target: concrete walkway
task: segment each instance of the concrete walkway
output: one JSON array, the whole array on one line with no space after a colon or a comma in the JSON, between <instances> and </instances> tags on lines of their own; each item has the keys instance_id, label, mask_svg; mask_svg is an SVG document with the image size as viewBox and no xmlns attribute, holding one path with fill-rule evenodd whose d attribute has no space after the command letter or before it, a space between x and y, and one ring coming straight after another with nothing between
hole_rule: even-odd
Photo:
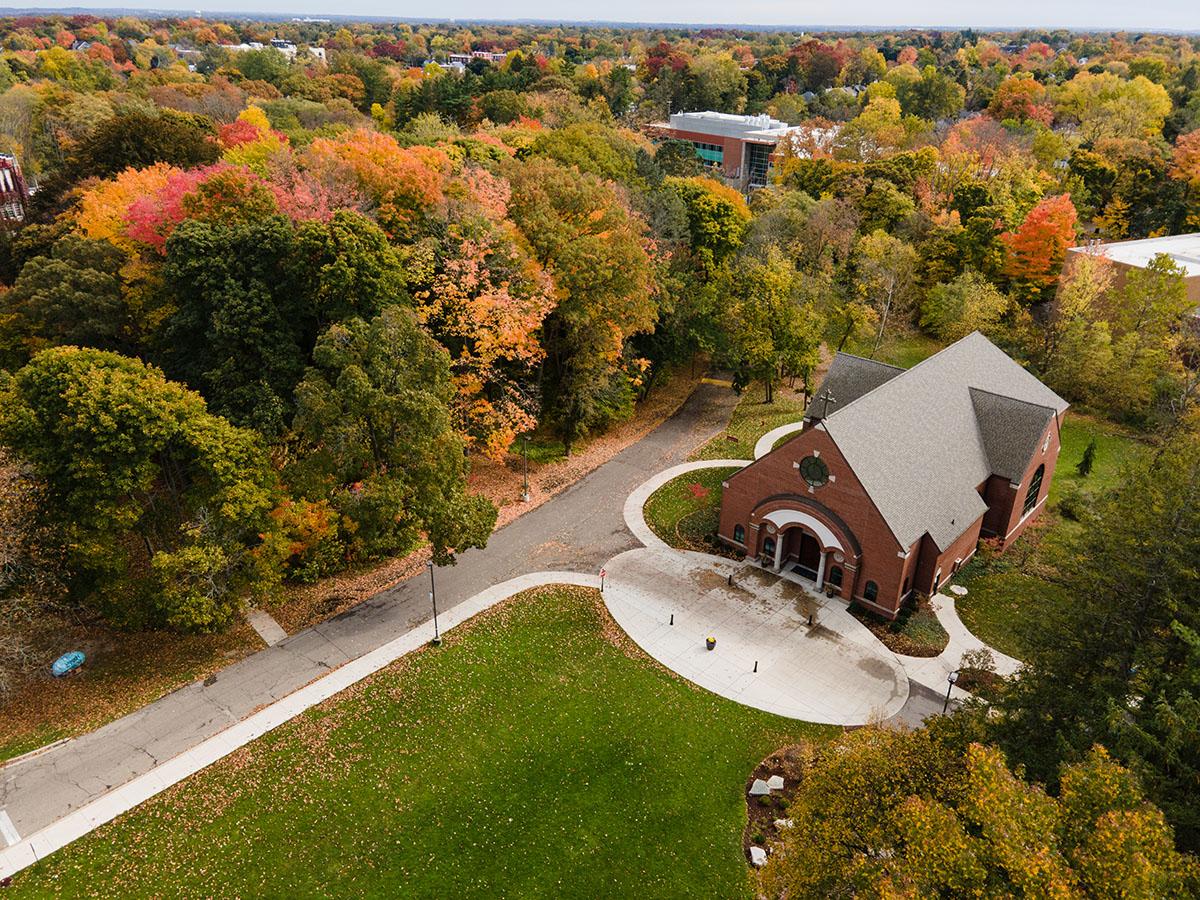
<instances>
[{"instance_id":1,"label":"concrete walkway","mask_svg":"<svg viewBox=\"0 0 1200 900\"><path fill-rule=\"evenodd\" d=\"M949 673L961 667L962 653L986 647L994 656L998 674L1016 673L1022 663L985 645L959 620L952 597L940 594L931 600L934 611L950 638L945 649L937 657L923 658L894 654L849 612L845 601L814 594L797 577L765 573L752 564L734 563L721 557L676 550L657 537L645 521L644 508L649 497L663 485L687 473L712 468L741 468L748 460L728 459L684 462L654 475L631 493L622 508L627 528L652 552L648 566L641 557L629 555L641 569L637 586L620 577L625 557L620 557L607 567L616 589L605 591L605 601L616 620L647 653L694 682L714 692L758 708L813 721L852 725L885 720L917 727L925 718L942 712ZM813 645L794 640L800 634L787 614L776 609L786 583L807 594L807 605L817 611L816 620L842 643L836 656L810 652ZM778 663L786 689L781 695L749 689L755 681L745 677L745 669L757 659L762 673L766 654ZM745 586L755 579L762 586L752 589L757 598L751 605L743 594L708 594L714 582L736 570L734 582ZM728 664L715 662L701 649L708 634L690 633L720 626L731 640L717 639ZM779 437L799 430L800 422L775 428L756 443L756 456L769 452ZM661 623L691 603L696 607L679 630L663 630ZM963 700L971 695L952 686L951 700ZM696 580L709 583L705 594L697 595ZM767 615L747 631L756 611ZM774 631L766 626L771 620L782 626Z\"/></svg>"},{"instance_id":2,"label":"concrete walkway","mask_svg":"<svg viewBox=\"0 0 1200 900\"><path fill-rule=\"evenodd\" d=\"M957 615L954 598L946 594L938 594L931 599L931 605L939 622L947 632L949 639L947 646L938 656L930 658L903 656L898 657L910 679L930 689L944 694L949 686L948 677L950 673L960 668L963 653L987 648L993 656L997 673L1005 676L1012 675L1020 669L1022 662L990 647L973 635ZM957 687L952 687L950 693L952 699L966 699L971 695Z\"/></svg>"},{"instance_id":3,"label":"concrete walkway","mask_svg":"<svg viewBox=\"0 0 1200 900\"><path fill-rule=\"evenodd\" d=\"M323 623L293 635L225 669L203 682L197 681L107 726L0 770L0 803L18 835L27 838L98 798L154 770L320 678L424 625L429 619L428 576L423 573ZM464 553L457 565L437 570L437 593L441 615L450 615L457 606L512 578L548 570L595 574L606 560L639 544L625 527L622 510L625 497L653 474L683 461L695 447L723 430L738 399L731 390L717 385L700 385L676 415L556 497L493 534L486 550Z\"/></svg>"},{"instance_id":4,"label":"concrete walkway","mask_svg":"<svg viewBox=\"0 0 1200 900\"><path fill-rule=\"evenodd\" d=\"M843 603L814 595L800 585L746 563L703 554L654 547L625 552L606 564L605 604L619 625L646 653L690 681L721 696L758 709L806 721L842 725L861 725L882 721L900 712L909 697L908 678L893 654L847 612ZM707 651L705 640L715 636L716 648Z\"/></svg>"},{"instance_id":5,"label":"concrete walkway","mask_svg":"<svg viewBox=\"0 0 1200 900\"><path fill-rule=\"evenodd\" d=\"M772 450L777 441L784 437L803 430L803 421L795 421L775 428L763 435L756 443L753 451L755 460L760 459Z\"/></svg>"}]
</instances>

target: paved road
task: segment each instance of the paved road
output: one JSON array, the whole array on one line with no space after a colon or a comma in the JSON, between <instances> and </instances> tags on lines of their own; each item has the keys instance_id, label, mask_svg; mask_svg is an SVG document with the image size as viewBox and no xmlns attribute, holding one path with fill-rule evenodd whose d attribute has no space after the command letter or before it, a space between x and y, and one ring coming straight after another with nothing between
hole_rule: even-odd
<instances>
[{"instance_id":1,"label":"paved road","mask_svg":"<svg viewBox=\"0 0 1200 900\"><path fill-rule=\"evenodd\" d=\"M387 642L429 618L428 579L423 574L378 595L331 620L301 632L230 667L202 683L191 684L134 713L42 755L0 770L0 809L6 809L18 832L25 837L108 791L206 739L264 705L286 696L324 673ZM682 462L696 445L723 429L737 400L728 389L703 383L673 418L562 493L494 534L485 550L464 553L457 566L437 570L438 607L449 609L491 585L525 573L544 570L597 571L605 561L638 544L623 523L622 507L627 495L656 471Z\"/></svg>"}]
</instances>

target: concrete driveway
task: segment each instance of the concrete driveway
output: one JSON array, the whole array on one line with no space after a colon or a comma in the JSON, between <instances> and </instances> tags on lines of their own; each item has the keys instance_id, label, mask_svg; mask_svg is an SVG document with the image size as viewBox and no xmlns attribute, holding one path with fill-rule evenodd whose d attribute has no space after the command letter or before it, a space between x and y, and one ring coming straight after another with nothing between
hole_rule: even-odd
<instances>
[{"instance_id":1,"label":"concrete driveway","mask_svg":"<svg viewBox=\"0 0 1200 900\"><path fill-rule=\"evenodd\" d=\"M654 546L621 553L606 565L605 603L616 621L643 650L669 668L703 688L746 705L793 718L829 724L856 725L879 722L900 712L909 697L909 681L899 660L837 601L816 596L797 584L746 563ZM715 650L706 650L705 639L716 637Z\"/></svg>"}]
</instances>

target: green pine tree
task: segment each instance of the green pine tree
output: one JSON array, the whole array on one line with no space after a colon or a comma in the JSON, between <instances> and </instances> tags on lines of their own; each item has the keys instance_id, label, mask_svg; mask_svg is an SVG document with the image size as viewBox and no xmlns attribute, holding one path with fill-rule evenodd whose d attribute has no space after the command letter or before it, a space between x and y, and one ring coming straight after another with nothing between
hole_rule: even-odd
<instances>
[{"instance_id":1,"label":"green pine tree","mask_svg":"<svg viewBox=\"0 0 1200 900\"><path fill-rule=\"evenodd\" d=\"M1086 447L1082 457L1076 466L1076 471L1080 477L1087 477L1093 469L1097 448L1096 439L1092 438Z\"/></svg>"}]
</instances>

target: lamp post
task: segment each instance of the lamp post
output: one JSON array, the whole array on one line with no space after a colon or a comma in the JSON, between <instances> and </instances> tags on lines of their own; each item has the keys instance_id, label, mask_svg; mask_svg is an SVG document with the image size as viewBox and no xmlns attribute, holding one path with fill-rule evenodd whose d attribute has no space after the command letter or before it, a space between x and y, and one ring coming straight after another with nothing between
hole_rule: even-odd
<instances>
[{"instance_id":1,"label":"lamp post","mask_svg":"<svg viewBox=\"0 0 1200 900\"><path fill-rule=\"evenodd\" d=\"M530 497L528 471L528 436L522 435L523 447L523 463L524 471L523 490L521 498L522 502L530 502Z\"/></svg>"},{"instance_id":2,"label":"lamp post","mask_svg":"<svg viewBox=\"0 0 1200 900\"><path fill-rule=\"evenodd\" d=\"M947 675L948 686L943 708L943 715L945 715L948 709L948 705L953 687L957 681L959 676L959 670L954 670Z\"/></svg>"},{"instance_id":3,"label":"lamp post","mask_svg":"<svg viewBox=\"0 0 1200 900\"><path fill-rule=\"evenodd\" d=\"M431 601L433 612L433 619L435 630L435 634L431 642L432 646L440 646L441 640L438 625L436 598L436 588L434 574L434 561L428 560L426 564L430 575L430 589L429 596Z\"/></svg>"}]
</instances>

